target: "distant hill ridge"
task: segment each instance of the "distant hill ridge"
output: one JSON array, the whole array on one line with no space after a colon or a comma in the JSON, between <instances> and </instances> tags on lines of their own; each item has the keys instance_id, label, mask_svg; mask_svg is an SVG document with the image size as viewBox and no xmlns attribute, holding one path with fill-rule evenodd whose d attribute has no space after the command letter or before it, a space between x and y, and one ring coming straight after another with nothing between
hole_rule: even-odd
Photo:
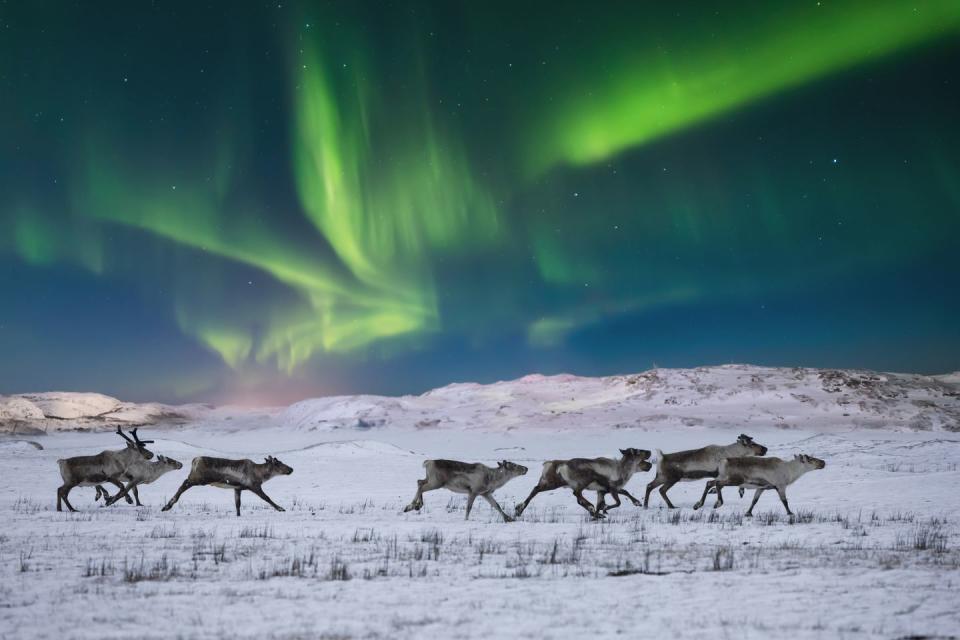
<instances>
[{"instance_id":1,"label":"distant hill ridge","mask_svg":"<svg viewBox=\"0 0 960 640\"><path fill-rule=\"evenodd\" d=\"M936 376L838 369L774 368L740 364L682 369L654 369L635 374L595 377L531 374L515 380L487 384L455 383L415 396L390 397L369 395L337 396L305 400L267 413L263 424L318 431L379 429L384 428L506 430L533 428L568 429L620 428L637 430L652 426L808 429L819 431L878 429L960 431L960 372ZM53 392L0 396L0 431L17 432L110 428L117 424L135 425L195 422L226 419L246 413L241 409L215 409L204 405L173 406L154 403L128 403L97 393Z\"/></svg>"}]
</instances>

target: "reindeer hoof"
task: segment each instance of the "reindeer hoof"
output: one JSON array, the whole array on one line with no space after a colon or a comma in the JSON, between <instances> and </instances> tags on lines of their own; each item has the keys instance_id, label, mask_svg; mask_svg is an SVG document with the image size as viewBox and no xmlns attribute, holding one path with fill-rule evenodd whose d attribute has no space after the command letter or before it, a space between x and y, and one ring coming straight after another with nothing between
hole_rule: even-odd
<instances>
[{"instance_id":1,"label":"reindeer hoof","mask_svg":"<svg viewBox=\"0 0 960 640\"><path fill-rule=\"evenodd\" d=\"M748 518L752 518L753 517L751 512L747 512L743 515Z\"/></svg>"},{"instance_id":2,"label":"reindeer hoof","mask_svg":"<svg viewBox=\"0 0 960 640\"><path fill-rule=\"evenodd\" d=\"M702 503L700 502L696 502L692 507L693 510L697 510L702 507Z\"/></svg>"},{"instance_id":3,"label":"reindeer hoof","mask_svg":"<svg viewBox=\"0 0 960 640\"><path fill-rule=\"evenodd\" d=\"M281 507L276 507L276 510L280 512L285 512L286 510L285 508Z\"/></svg>"},{"instance_id":4,"label":"reindeer hoof","mask_svg":"<svg viewBox=\"0 0 960 640\"><path fill-rule=\"evenodd\" d=\"M513 522L516 520L512 517L508 516L504 516L504 522L510 523L508 522Z\"/></svg>"},{"instance_id":5,"label":"reindeer hoof","mask_svg":"<svg viewBox=\"0 0 960 640\"><path fill-rule=\"evenodd\" d=\"M162 507L161 511L168 511L171 509L171 505L164 505L166 506Z\"/></svg>"}]
</instances>

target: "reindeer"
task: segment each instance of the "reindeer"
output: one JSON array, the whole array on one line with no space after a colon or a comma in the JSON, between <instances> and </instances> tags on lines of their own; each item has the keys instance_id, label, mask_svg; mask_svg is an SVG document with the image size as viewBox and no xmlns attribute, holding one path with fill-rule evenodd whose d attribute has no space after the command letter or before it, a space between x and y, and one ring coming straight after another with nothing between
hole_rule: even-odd
<instances>
[{"instance_id":1,"label":"reindeer","mask_svg":"<svg viewBox=\"0 0 960 640\"><path fill-rule=\"evenodd\" d=\"M660 493L668 508L675 509L666 492L679 481L693 481L705 478L716 478L720 462L724 458L748 456L764 456L768 448L755 442L750 436L740 434L735 443L723 446L711 445L698 449L665 454L657 450L658 463L656 476L647 486L643 506L648 508L650 495L654 488L660 486Z\"/></svg>"},{"instance_id":2,"label":"reindeer","mask_svg":"<svg viewBox=\"0 0 960 640\"><path fill-rule=\"evenodd\" d=\"M138 486L144 484L150 484L166 473L183 468L182 462L158 454L156 461L137 460L126 468L121 478L129 483L126 487L121 486L121 490L112 498L102 486L97 486L98 496L102 493L105 500L105 506L110 506L121 498L125 498L129 501L129 492L132 490L137 506L143 506L139 499Z\"/></svg>"},{"instance_id":3,"label":"reindeer","mask_svg":"<svg viewBox=\"0 0 960 640\"><path fill-rule=\"evenodd\" d=\"M785 492L786 488L807 472L825 468L825 461L805 454L801 454L788 461L778 458L732 457L720 462L717 479L707 482L702 497L692 508L697 509L702 507L708 493L715 488L717 495L717 499L714 505L715 509L723 505L722 488L726 486L738 486L741 490L752 487L756 490L752 501L745 515L752 518L752 511L760 496L768 489L776 490L787 513L792 516Z\"/></svg>"},{"instance_id":4,"label":"reindeer","mask_svg":"<svg viewBox=\"0 0 960 640\"><path fill-rule=\"evenodd\" d=\"M251 491L280 512L286 510L275 503L262 489L262 483L278 475L290 475L294 469L271 456L267 456L264 463L256 463L248 459L236 460L202 456L193 459L190 473L172 498L161 510L166 511L170 510L185 491L194 486L207 485L234 490L235 496L236 515L240 517L241 495L243 490Z\"/></svg>"},{"instance_id":5,"label":"reindeer","mask_svg":"<svg viewBox=\"0 0 960 640\"><path fill-rule=\"evenodd\" d=\"M64 485L57 489L57 510L62 511L61 501L71 511L75 511L68 499L69 492L76 486L97 486L98 495L103 489L99 486L108 481L123 490L122 477L128 467L140 461L153 459L154 454L146 448L146 444L152 444L152 440L143 441L138 438L137 428L131 429L132 439L122 432L118 425L116 433L125 439L127 443L125 449L104 451L92 456L81 456L57 460Z\"/></svg>"},{"instance_id":6,"label":"reindeer","mask_svg":"<svg viewBox=\"0 0 960 640\"><path fill-rule=\"evenodd\" d=\"M621 506L619 494L627 496L635 506L640 506L640 502L623 488L636 472L649 470L653 467L647 460L652 453L648 450L629 448L619 450L623 457L619 460L607 458L558 460L545 462L537 485L525 500L515 508L515 516L520 517L532 499L540 492L553 490L565 486L571 488L578 503L595 519L603 518L607 510ZM597 490L597 503L596 507L583 497L582 492L588 490ZM613 496L614 504L608 506L605 501L605 496L608 492Z\"/></svg>"},{"instance_id":7,"label":"reindeer","mask_svg":"<svg viewBox=\"0 0 960 640\"><path fill-rule=\"evenodd\" d=\"M527 467L507 461L501 461L495 469L479 463L468 463L450 460L438 459L424 461L423 465L426 471L426 478L418 481L418 486L415 496L409 505L403 511L420 510L423 506L422 494L427 491L444 488L457 493L468 494L465 519L469 519L473 504L477 496L483 497L503 518L505 522L510 522L514 519L507 515L493 497L493 492L514 478L528 473Z\"/></svg>"}]
</instances>

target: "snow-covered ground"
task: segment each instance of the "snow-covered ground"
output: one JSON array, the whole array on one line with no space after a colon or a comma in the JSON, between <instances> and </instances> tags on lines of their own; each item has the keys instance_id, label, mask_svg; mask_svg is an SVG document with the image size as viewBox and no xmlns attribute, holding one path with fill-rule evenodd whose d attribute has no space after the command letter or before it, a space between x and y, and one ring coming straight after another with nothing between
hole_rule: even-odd
<instances>
[{"instance_id":1,"label":"snow-covered ground","mask_svg":"<svg viewBox=\"0 0 960 640\"><path fill-rule=\"evenodd\" d=\"M55 512L56 459L120 446L112 433L71 431L69 418L41 435L14 435L0 441L0 637L112 638L129 637L237 638L596 637L666 633L681 637L795 638L950 636L960 627L960 434L956 432L956 381L883 374L887 381L861 380L834 377L805 372L794 390L809 400L789 397L790 371L729 368L598 379L530 377L496 385L454 385L414 398L361 397L314 400L273 411L206 411L186 423L141 427L153 450L186 462L200 454L260 458L269 452L293 467L294 474L269 481L264 489L288 511L279 513L245 493L242 518L235 517L231 492L195 487L169 512L158 511L185 477L187 469L171 473L140 491L145 507L95 505L91 488L77 488L70 496L79 513ZM543 459L616 454L621 447L673 450L731 441L744 430L782 457L804 452L826 459L827 468L807 474L787 491L796 516L788 519L775 496L764 495L752 520L741 517L748 503L729 490L721 509L691 510L703 484L679 484L670 491L678 510L666 510L655 491L648 511L626 503L603 522L592 522L565 490L539 495L518 522L506 524L482 501L464 522L464 497L442 491L426 493L424 511L404 514L427 456L488 462L507 458L531 468L496 494L508 512L531 491ZM653 472L638 474L627 487L639 496Z\"/></svg>"}]
</instances>

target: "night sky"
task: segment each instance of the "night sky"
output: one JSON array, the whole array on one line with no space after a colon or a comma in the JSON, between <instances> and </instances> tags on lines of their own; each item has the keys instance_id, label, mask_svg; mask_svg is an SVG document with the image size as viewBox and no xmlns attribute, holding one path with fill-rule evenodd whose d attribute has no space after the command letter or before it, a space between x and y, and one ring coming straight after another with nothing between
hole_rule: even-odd
<instances>
[{"instance_id":1,"label":"night sky","mask_svg":"<svg viewBox=\"0 0 960 640\"><path fill-rule=\"evenodd\" d=\"M960 7L956 0L756 3L370 2L0 2L0 393L92 389L132 400L274 403L333 393L410 393L460 380L491 381L535 372L598 375L679 366L731 363L852 367L932 373L960 369Z\"/></svg>"}]
</instances>

